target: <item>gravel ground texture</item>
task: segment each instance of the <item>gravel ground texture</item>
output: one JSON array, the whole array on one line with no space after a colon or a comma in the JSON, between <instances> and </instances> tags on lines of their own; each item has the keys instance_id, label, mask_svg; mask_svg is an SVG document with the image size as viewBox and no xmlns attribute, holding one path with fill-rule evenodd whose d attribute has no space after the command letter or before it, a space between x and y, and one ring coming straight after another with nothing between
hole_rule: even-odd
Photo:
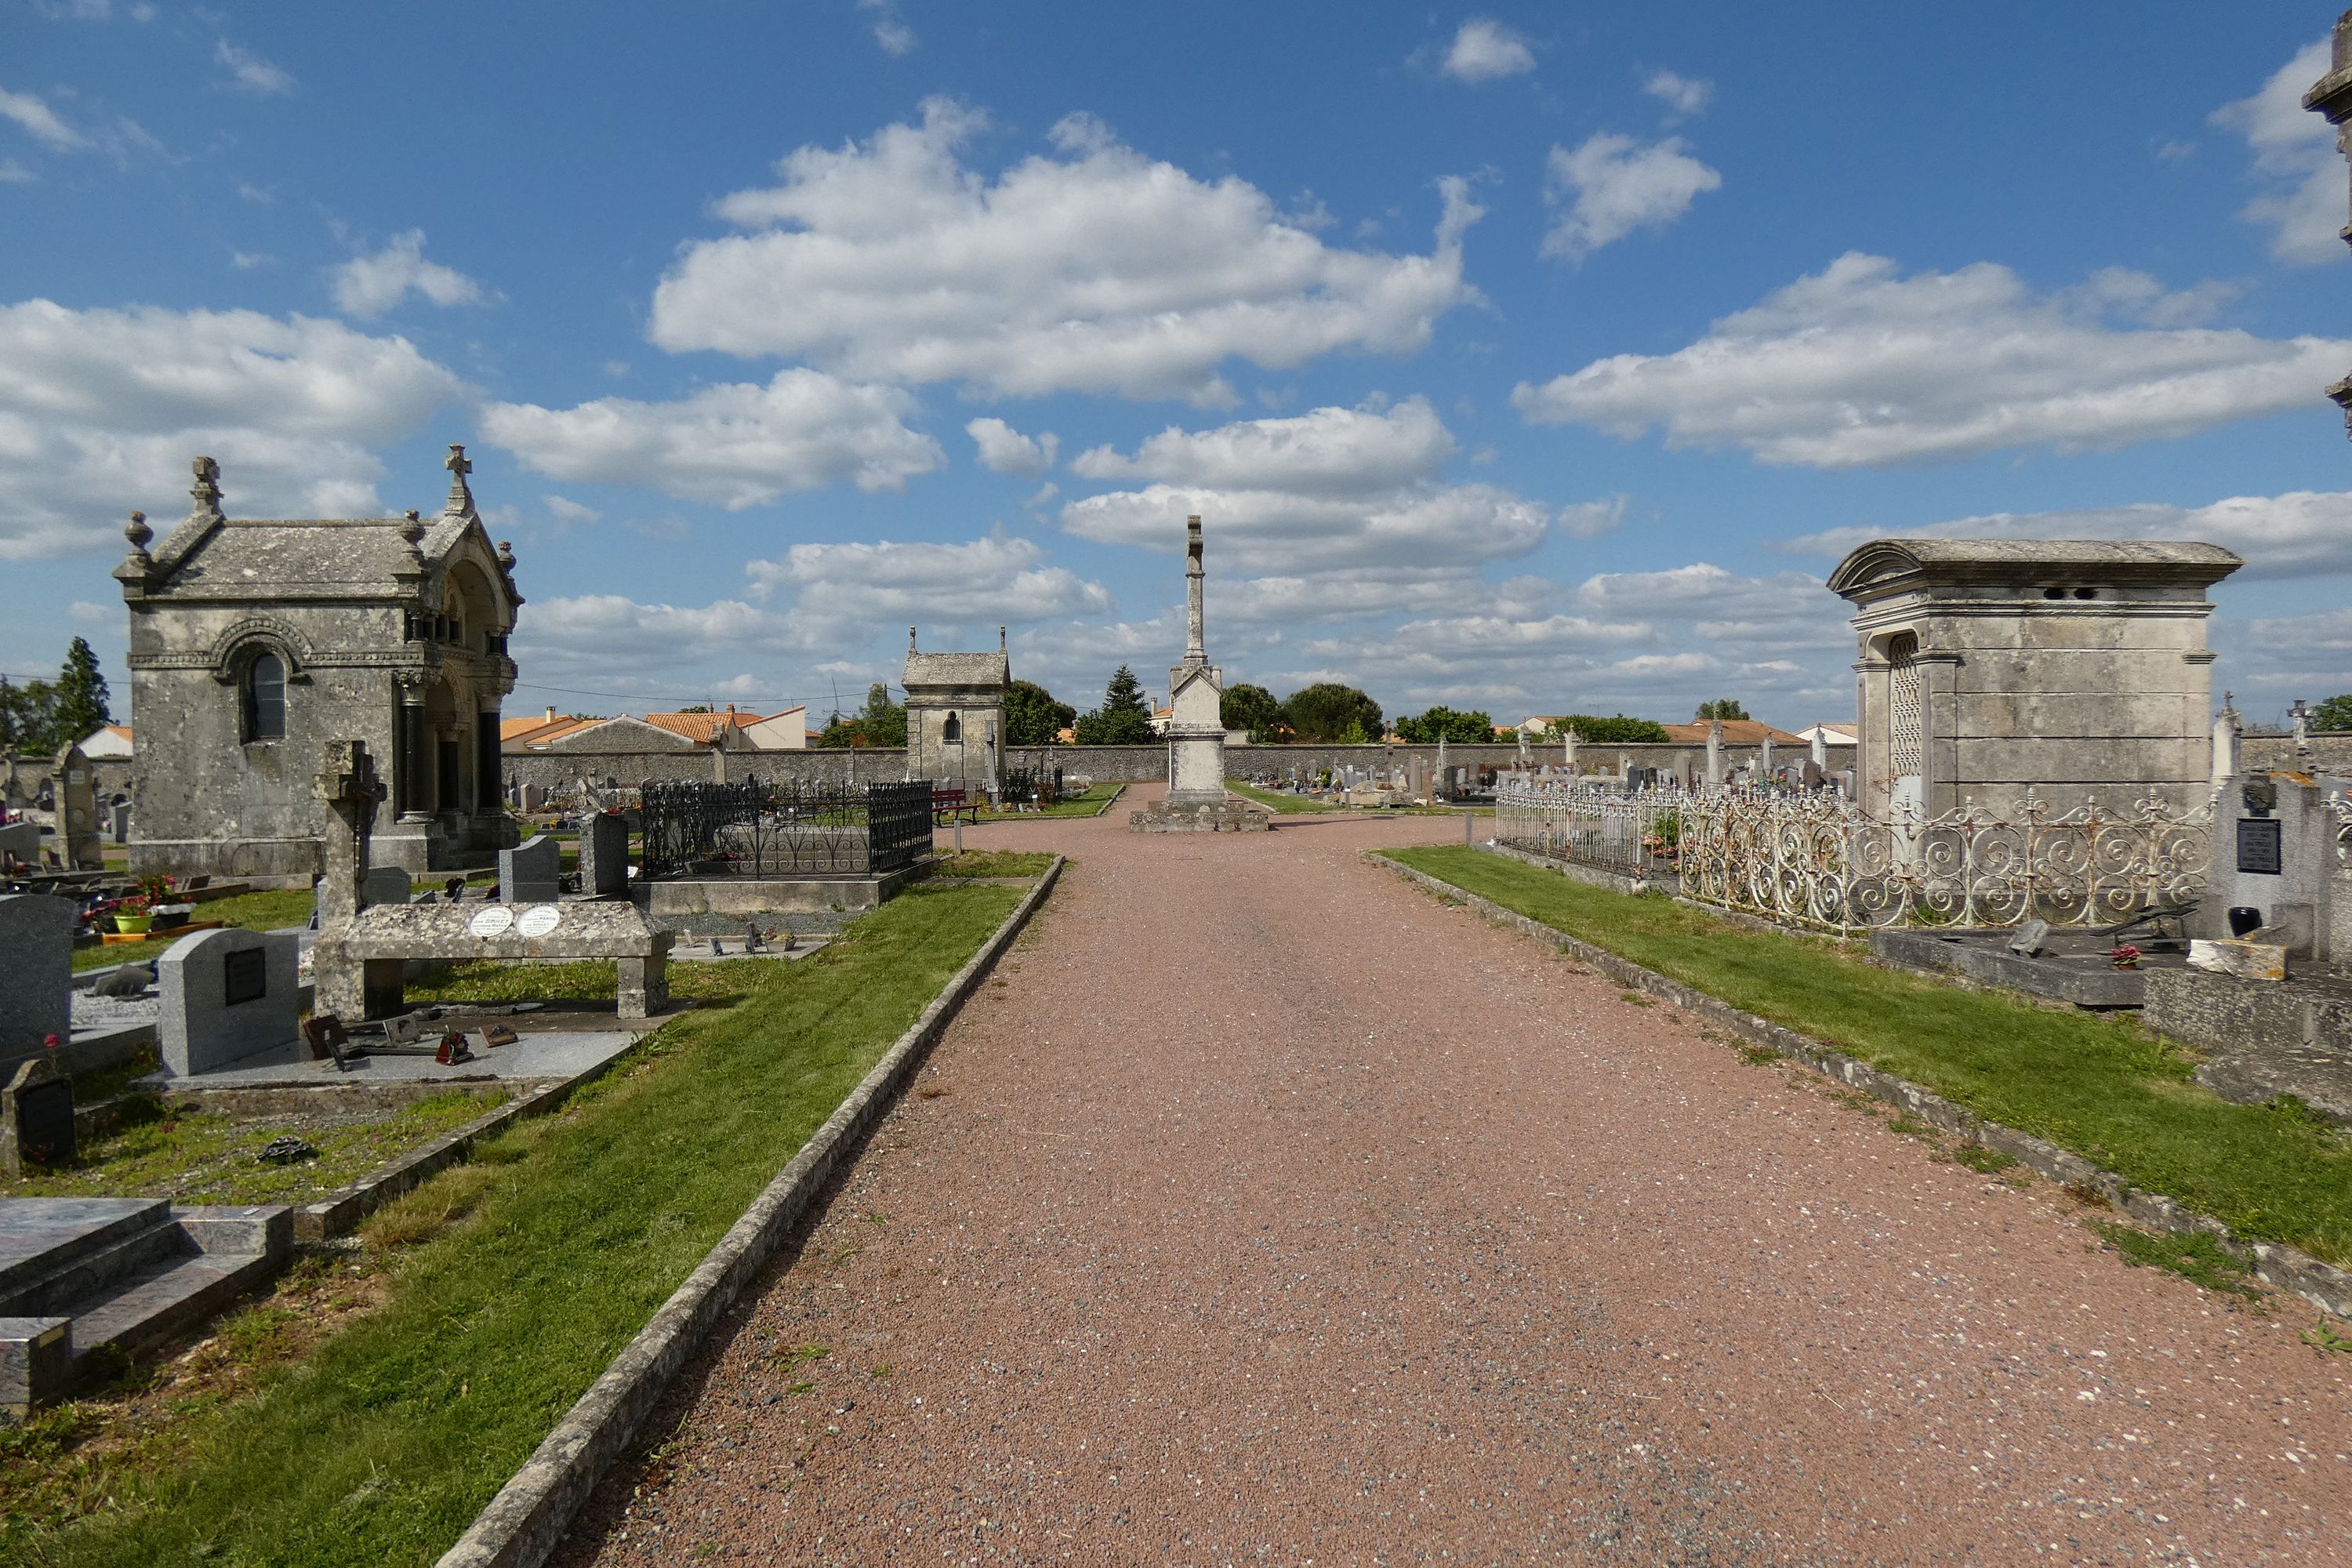
<instances>
[{"instance_id":1,"label":"gravel ground texture","mask_svg":"<svg viewBox=\"0 0 2352 1568\"><path fill-rule=\"evenodd\" d=\"M1361 858L1368 847L1459 839L1448 818L1289 817L1268 836L1134 836L1112 817L966 829L971 847L1066 849L1075 861L1027 936L950 1030L803 1242L745 1295L581 1517L559 1563L2344 1563L2352 1561L2352 1359L2302 1342L2312 1310L2290 1300L2252 1310L2101 1249L2075 1203L2044 1183L2020 1190L1942 1160L1790 1067L1750 1064L1668 1005L1641 1005L1556 952L1441 902Z\"/></svg>"}]
</instances>

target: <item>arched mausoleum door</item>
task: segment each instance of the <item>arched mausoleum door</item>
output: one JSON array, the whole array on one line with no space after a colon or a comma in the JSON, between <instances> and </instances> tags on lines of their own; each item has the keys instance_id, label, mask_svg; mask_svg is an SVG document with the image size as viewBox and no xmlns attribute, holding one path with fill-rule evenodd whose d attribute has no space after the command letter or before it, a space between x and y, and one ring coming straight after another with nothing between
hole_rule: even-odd
<instances>
[{"instance_id":1,"label":"arched mausoleum door","mask_svg":"<svg viewBox=\"0 0 2352 1568\"><path fill-rule=\"evenodd\" d=\"M1895 816L1924 816L1927 805L1924 773L1926 710L1923 669L1918 658L1918 639L1913 632L1899 632L1888 638L1885 651L1889 668L1887 726L1887 745L1890 813Z\"/></svg>"}]
</instances>

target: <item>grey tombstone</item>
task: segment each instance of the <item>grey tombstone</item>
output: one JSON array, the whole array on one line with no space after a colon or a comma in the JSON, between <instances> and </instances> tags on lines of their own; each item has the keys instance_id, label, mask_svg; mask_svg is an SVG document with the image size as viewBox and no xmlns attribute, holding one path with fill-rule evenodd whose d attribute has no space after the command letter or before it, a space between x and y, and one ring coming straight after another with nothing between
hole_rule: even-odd
<instances>
[{"instance_id":1,"label":"grey tombstone","mask_svg":"<svg viewBox=\"0 0 2352 1568\"><path fill-rule=\"evenodd\" d=\"M26 1163L55 1166L72 1163L77 1152L74 1102L70 1082L47 1055L21 1063L0 1095L0 1169L12 1176L21 1175Z\"/></svg>"},{"instance_id":2,"label":"grey tombstone","mask_svg":"<svg viewBox=\"0 0 2352 1568\"><path fill-rule=\"evenodd\" d=\"M2051 930L2048 921L2036 918L2028 921L2009 944L2009 952L2020 957L2032 957L2038 954Z\"/></svg>"},{"instance_id":3,"label":"grey tombstone","mask_svg":"<svg viewBox=\"0 0 2352 1568\"><path fill-rule=\"evenodd\" d=\"M299 938L293 933L262 933L232 927L199 932L174 944L156 963L161 1002L160 1037L163 1061L172 1073L184 1079L219 1068L296 1038L301 1009L298 985Z\"/></svg>"},{"instance_id":4,"label":"grey tombstone","mask_svg":"<svg viewBox=\"0 0 2352 1568\"><path fill-rule=\"evenodd\" d=\"M628 831L626 819L617 813L596 813L583 821L579 839L579 867L582 893L593 897L614 897L626 895L628 876Z\"/></svg>"},{"instance_id":5,"label":"grey tombstone","mask_svg":"<svg viewBox=\"0 0 2352 1568\"><path fill-rule=\"evenodd\" d=\"M59 848L68 869L100 869L104 864L93 768L79 745L69 745L57 757L57 770L59 784L58 813Z\"/></svg>"},{"instance_id":6,"label":"grey tombstone","mask_svg":"<svg viewBox=\"0 0 2352 1568\"><path fill-rule=\"evenodd\" d=\"M109 807L110 841L117 846L127 846L130 841L131 807L128 802L116 802Z\"/></svg>"},{"instance_id":7,"label":"grey tombstone","mask_svg":"<svg viewBox=\"0 0 2352 1568\"><path fill-rule=\"evenodd\" d=\"M361 896L364 906L405 905L412 901L412 884L408 872L400 867L376 867L369 869L362 880Z\"/></svg>"},{"instance_id":8,"label":"grey tombstone","mask_svg":"<svg viewBox=\"0 0 2352 1568\"><path fill-rule=\"evenodd\" d=\"M71 954L75 909L70 900L43 895L0 895L0 1065L43 1052L46 1037L55 1034L62 1042L70 1038Z\"/></svg>"},{"instance_id":9,"label":"grey tombstone","mask_svg":"<svg viewBox=\"0 0 2352 1568\"><path fill-rule=\"evenodd\" d=\"M541 833L513 848L501 850L499 855L499 895L502 902L514 903L554 901L560 895L560 850L556 840Z\"/></svg>"},{"instance_id":10,"label":"grey tombstone","mask_svg":"<svg viewBox=\"0 0 2352 1568\"><path fill-rule=\"evenodd\" d=\"M545 806L548 796L548 790L539 784L526 784L521 786L520 793L520 808L528 813L537 813Z\"/></svg>"},{"instance_id":11,"label":"grey tombstone","mask_svg":"<svg viewBox=\"0 0 2352 1568\"><path fill-rule=\"evenodd\" d=\"M34 866L38 864L41 835L39 826L30 821L0 826L0 864L4 864L10 856L20 865Z\"/></svg>"}]
</instances>

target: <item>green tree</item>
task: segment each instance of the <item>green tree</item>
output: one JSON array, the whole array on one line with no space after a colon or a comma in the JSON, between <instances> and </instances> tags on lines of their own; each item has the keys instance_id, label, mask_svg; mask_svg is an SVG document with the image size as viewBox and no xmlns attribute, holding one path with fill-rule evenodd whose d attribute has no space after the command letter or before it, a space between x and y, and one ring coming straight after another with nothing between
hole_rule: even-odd
<instances>
[{"instance_id":1,"label":"green tree","mask_svg":"<svg viewBox=\"0 0 2352 1568\"><path fill-rule=\"evenodd\" d=\"M904 706L890 702L887 685L877 683L870 687L865 707L858 714L846 716L835 711L815 742L818 746L903 748L907 743L907 717Z\"/></svg>"},{"instance_id":2,"label":"green tree","mask_svg":"<svg viewBox=\"0 0 2352 1568\"><path fill-rule=\"evenodd\" d=\"M1696 714L1696 721L1703 722L1714 721L1745 721L1753 718L1738 699L1720 698L1700 702Z\"/></svg>"},{"instance_id":3,"label":"green tree","mask_svg":"<svg viewBox=\"0 0 2352 1568\"><path fill-rule=\"evenodd\" d=\"M1433 744L1441 740L1457 743L1493 743L1498 737L1493 721L1486 710L1458 711L1444 706L1434 706L1419 714L1398 719L1394 728L1402 740L1419 744Z\"/></svg>"},{"instance_id":4,"label":"green tree","mask_svg":"<svg viewBox=\"0 0 2352 1568\"><path fill-rule=\"evenodd\" d=\"M1121 664L1108 681L1101 708L1077 717L1075 726L1076 742L1086 745L1129 745L1152 743L1157 738L1150 728L1151 710L1131 668Z\"/></svg>"},{"instance_id":5,"label":"green tree","mask_svg":"<svg viewBox=\"0 0 2352 1568\"><path fill-rule=\"evenodd\" d=\"M1228 731L1245 731L1254 742L1262 744L1275 741L1276 726L1282 722L1281 702L1265 687L1247 683L1238 683L1223 690L1221 700L1220 721Z\"/></svg>"},{"instance_id":6,"label":"green tree","mask_svg":"<svg viewBox=\"0 0 2352 1568\"><path fill-rule=\"evenodd\" d=\"M2306 721L2307 728L2313 731L2340 731L2352 730L2352 694L2342 694L2324 700L2308 710Z\"/></svg>"},{"instance_id":7,"label":"green tree","mask_svg":"<svg viewBox=\"0 0 2352 1568\"><path fill-rule=\"evenodd\" d=\"M1047 689L1035 682L1015 679L1010 685L1007 700L1006 740L1010 746L1032 747L1054 744L1060 730L1073 725L1077 712L1073 706L1057 701Z\"/></svg>"},{"instance_id":8,"label":"green tree","mask_svg":"<svg viewBox=\"0 0 2352 1568\"><path fill-rule=\"evenodd\" d=\"M1672 739L1664 726L1654 721L1625 716L1621 713L1607 718L1587 714L1564 715L1548 732L1556 737L1572 730L1581 742L1601 743L1665 742Z\"/></svg>"},{"instance_id":9,"label":"green tree","mask_svg":"<svg viewBox=\"0 0 2352 1568\"><path fill-rule=\"evenodd\" d=\"M95 653L85 639L78 636L72 639L51 699L49 751L58 751L86 737L110 722L109 689Z\"/></svg>"},{"instance_id":10,"label":"green tree","mask_svg":"<svg viewBox=\"0 0 2352 1568\"><path fill-rule=\"evenodd\" d=\"M1340 739L1352 727L1369 742L1379 739L1383 731L1383 716L1380 705L1361 690L1349 686L1328 682L1313 684L1292 694L1283 704L1283 716L1299 741L1321 743L1346 743Z\"/></svg>"}]
</instances>

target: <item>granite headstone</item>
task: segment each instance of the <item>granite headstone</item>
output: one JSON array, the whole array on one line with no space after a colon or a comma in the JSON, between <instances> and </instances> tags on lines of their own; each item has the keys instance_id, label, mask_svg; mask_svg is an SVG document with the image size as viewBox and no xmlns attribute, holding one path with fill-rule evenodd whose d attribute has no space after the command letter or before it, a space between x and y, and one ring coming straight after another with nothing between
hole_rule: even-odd
<instances>
[{"instance_id":1,"label":"granite headstone","mask_svg":"<svg viewBox=\"0 0 2352 1568\"><path fill-rule=\"evenodd\" d=\"M38 825L30 821L0 826L0 864L4 864L10 856L19 864L27 867L37 865L39 858L41 834Z\"/></svg>"},{"instance_id":2,"label":"granite headstone","mask_svg":"<svg viewBox=\"0 0 2352 1568\"><path fill-rule=\"evenodd\" d=\"M583 819L579 839L581 889L583 893L594 897L625 896L628 879L628 830L626 819L618 813L597 813Z\"/></svg>"},{"instance_id":3,"label":"granite headstone","mask_svg":"<svg viewBox=\"0 0 2352 1568\"><path fill-rule=\"evenodd\" d=\"M46 1037L70 1037L71 951L76 910L69 900L42 894L0 895L0 1066L42 1052Z\"/></svg>"},{"instance_id":4,"label":"granite headstone","mask_svg":"<svg viewBox=\"0 0 2352 1568\"><path fill-rule=\"evenodd\" d=\"M25 1164L57 1166L72 1163L77 1152L73 1094L69 1081L47 1054L20 1064L0 1095L0 1169L12 1176L22 1175Z\"/></svg>"},{"instance_id":5,"label":"granite headstone","mask_svg":"<svg viewBox=\"0 0 2352 1568\"><path fill-rule=\"evenodd\" d=\"M404 905L412 901L412 885L408 872L402 868L388 866L370 868L362 882L362 900L366 906L390 905Z\"/></svg>"},{"instance_id":6,"label":"granite headstone","mask_svg":"<svg viewBox=\"0 0 2352 1568\"><path fill-rule=\"evenodd\" d=\"M129 802L115 802L109 808L110 842L119 847L127 846L130 841L131 807Z\"/></svg>"},{"instance_id":7,"label":"granite headstone","mask_svg":"<svg viewBox=\"0 0 2352 1568\"><path fill-rule=\"evenodd\" d=\"M516 847L499 853L499 895L502 902L529 903L552 901L560 896L560 850L556 840L541 833Z\"/></svg>"},{"instance_id":8,"label":"granite headstone","mask_svg":"<svg viewBox=\"0 0 2352 1568\"><path fill-rule=\"evenodd\" d=\"M294 1040L299 1032L299 938L293 933L267 933L225 927L198 933L175 943L156 963L161 1000L160 1043L165 1065L174 1076L185 1078L229 1066L243 1058Z\"/></svg>"}]
</instances>

